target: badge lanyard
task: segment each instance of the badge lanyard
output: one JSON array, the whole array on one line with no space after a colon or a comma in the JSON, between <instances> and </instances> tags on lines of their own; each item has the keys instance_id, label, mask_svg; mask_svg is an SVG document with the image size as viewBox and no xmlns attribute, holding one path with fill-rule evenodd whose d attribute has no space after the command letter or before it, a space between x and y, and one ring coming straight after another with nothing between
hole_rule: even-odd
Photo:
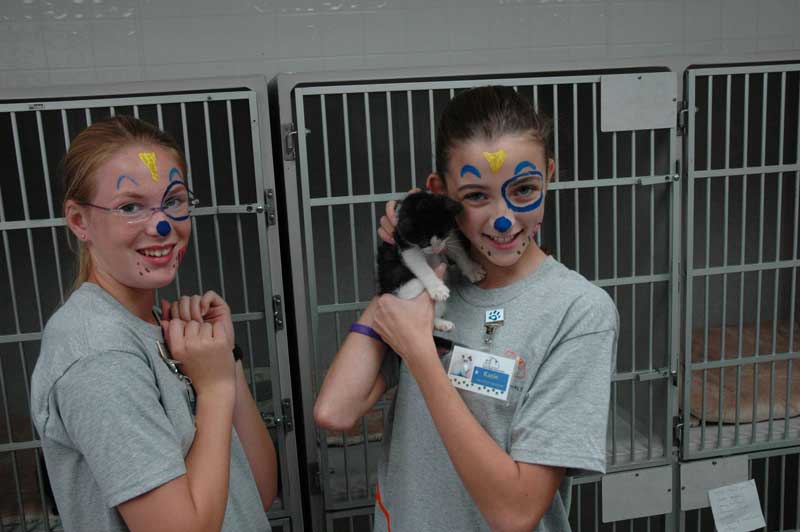
<instances>
[{"instance_id":1,"label":"badge lanyard","mask_svg":"<svg viewBox=\"0 0 800 532\"><path fill-rule=\"evenodd\" d=\"M174 375L186 386L190 409L193 415L195 414L196 401L191 379L187 376L181 373L178 367L177 367L181 362L172 358L168 355L166 346L157 340L156 344L160 357Z\"/></svg>"}]
</instances>

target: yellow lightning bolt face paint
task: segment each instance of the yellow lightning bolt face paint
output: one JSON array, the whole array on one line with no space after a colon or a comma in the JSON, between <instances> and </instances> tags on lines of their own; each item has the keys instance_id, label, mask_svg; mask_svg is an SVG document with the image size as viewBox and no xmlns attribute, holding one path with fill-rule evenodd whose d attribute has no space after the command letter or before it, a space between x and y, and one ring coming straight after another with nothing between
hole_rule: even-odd
<instances>
[{"instance_id":1,"label":"yellow lightning bolt face paint","mask_svg":"<svg viewBox=\"0 0 800 532\"><path fill-rule=\"evenodd\" d=\"M156 154L153 152L143 152L138 154L139 157L145 165L149 170L152 177L153 181L158 182L159 178L156 163Z\"/></svg>"},{"instance_id":2,"label":"yellow lightning bolt face paint","mask_svg":"<svg viewBox=\"0 0 800 532\"><path fill-rule=\"evenodd\" d=\"M483 155L487 161L493 173L495 173L503 166L506 156L506 152L502 149L495 152L483 152Z\"/></svg>"}]
</instances>

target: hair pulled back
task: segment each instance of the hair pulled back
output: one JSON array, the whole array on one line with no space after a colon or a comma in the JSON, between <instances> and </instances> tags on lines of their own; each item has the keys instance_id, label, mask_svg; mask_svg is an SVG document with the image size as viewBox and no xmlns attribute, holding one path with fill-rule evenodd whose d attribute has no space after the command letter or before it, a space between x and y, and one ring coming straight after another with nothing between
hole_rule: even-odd
<instances>
[{"instance_id":1,"label":"hair pulled back","mask_svg":"<svg viewBox=\"0 0 800 532\"><path fill-rule=\"evenodd\" d=\"M95 181L94 176L99 167L121 150L131 145L159 146L173 153L180 166L181 174L186 175L186 162L181 149L172 136L149 123L131 116L116 116L95 123L80 132L73 140L61 164L65 190L64 203L70 200L80 203L90 202L95 190ZM72 289L77 288L88 279L91 269L91 257L85 243L78 241L78 270Z\"/></svg>"},{"instance_id":2,"label":"hair pulled back","mask_svg":"<svg viewBox=\"0 0 800 532\"><path fill-rule=\"evenodd\" d=\"M440 119L436 137L436 171L443 179L447 172L452 150L459 145L477 140L492 140L504 135L528 136L542 144L547 159L553 158L550 138L552 130L550 121L537 113L529 102L512 88L504 86L485 86L467 90L455 96L446 107Z\"/></svg>"}]
</instances>

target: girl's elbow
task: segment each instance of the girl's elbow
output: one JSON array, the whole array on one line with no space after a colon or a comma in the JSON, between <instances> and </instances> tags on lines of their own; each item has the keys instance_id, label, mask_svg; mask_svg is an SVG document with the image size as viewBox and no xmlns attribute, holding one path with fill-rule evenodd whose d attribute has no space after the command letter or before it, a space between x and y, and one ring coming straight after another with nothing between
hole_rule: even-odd
<instances>
[{"instance_id":1,"label":"girl's elbow","mask_svg":"<svg viewBox=\"0 0 800 532\"><path fill-rule=\"evenodd\" d=\"M498 532L529 532L533 530L537 527L542 516L539 512L531 512L530 509L525 510L519 509L509 509L506 511L501 512L492 519L489 523L491 530Z\"/></svg>"},{"instance_id":2,"label":"girl's elbow","mask_svg":"<svg viewBox=\"0 0 800 532\"><path fill-rule=\"evenodd\" d=\"M315 404L313 413L316 424L322 428L332 431L346 431L353 427L357 420L355 416L348 415L346 409L333 406L323 401L318 400Z\"/></svg>"}]
</instances>

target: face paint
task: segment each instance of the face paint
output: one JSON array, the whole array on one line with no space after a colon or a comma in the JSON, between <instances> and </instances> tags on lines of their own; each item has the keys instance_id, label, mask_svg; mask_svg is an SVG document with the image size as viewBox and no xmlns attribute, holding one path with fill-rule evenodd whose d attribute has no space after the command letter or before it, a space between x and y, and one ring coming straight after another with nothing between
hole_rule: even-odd
<instances>
[{"instance_id":1,"label":"face paint","mask_svg":"<svg viewBox=\"0 0 800 532\"><path fill-rule=\"evenodd\" d=\"M504 216L500 216L502 217L497 218L494 223L494 227L498 232L503 233L509 230L513 224L509 219Z\"/></svg>"},{"instance_id":2,"label":"face paint","mask_svg":"<svg viewBox=\"0 0 800 532\"><path fill-rule=\"evenodd\" d=\"M495 152L483 152L483 156L487 161L493 173L497 173L498 170L503 166L506 156L505 150L501 149Z\"/></svg>"},{"instance_id":3,"label":"face paint","mask_svg":"<svg viewBox=\"0 0 800 532\"><path fill-rule=\"evenodd\" d=\"M128 179L138 187L139 185L138 181L134 178L128 175L123 174L118 177L116 185L117 190L119 190L123 180Z\"/></svg>"},{"instance_id":4,"label":"face paint","mask_svg":"<svg viewBox=\"0 0 800 532\"><path fill-rule=\"evenodd\" d=\"M460 173L460 177L463 178L466 174L470 173L474 175L479 178L481 178L481 174L479 170L474 166L468 164L463 166Z\"/></svg>"},{"instance_id":5,"label":"face paint","mask_svg":"<svg viewBox=\"0 0 800 532\"><path fill-rule=\"evenodd\" d=\"M145 165L148 169L154 182L158 182L158 175L156 155L154 152L142 152L138 154L140 159Z\"/></svg>"},{"instance_id":6,"label":"face paint","mask_svg":"<svg viewBox=\"0 0 800 532\"><path fill-rule=\"evenodd\" d=\"M169 181L171 182L174 180L181 180L181 174L178 168L174 167L170 170L169 175Z\"/></svg>"},{"instance_id":7,"label":"face paint","mask_svg":"<svg viewBox=\"0 0 800 532\"><path fill-rule=\"evenodd\" d=\"M516 166L514 175L503 183L501 190L502 196L510 210L517 212L529 212L535 210L541 205L544 195L542 192L542 187L543 175L531 161L522 161ZM523 178L533 178L538 189L538 194L532 194L509 197L507 190L510 185Z\"/></svg>"},{"instance_id":8,"label":"face paint","mask_svg":"<svg viewBox=\"0 0 800 532\"><path fill-rule=\"evenodd\" d=\"M163 237L167 236L171 232L171 227L170 223L165 220L158 221L156 228L157 232Z\"/></svg>"}]
</instances>

